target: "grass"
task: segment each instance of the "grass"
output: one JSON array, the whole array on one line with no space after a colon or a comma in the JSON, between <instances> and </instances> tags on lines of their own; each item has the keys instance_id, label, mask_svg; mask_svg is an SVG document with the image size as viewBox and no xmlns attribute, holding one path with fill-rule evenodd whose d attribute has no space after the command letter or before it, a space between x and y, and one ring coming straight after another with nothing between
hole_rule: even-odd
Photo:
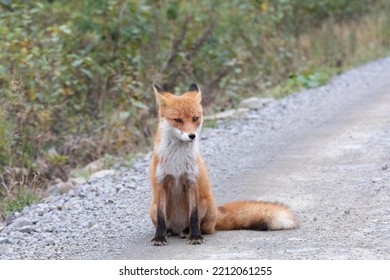
<instances>
[{"instance_id":1,"label":"grass","mask_svg":"<svg viewBox=\"0 0 390 280\"><path fill-rule=\"evenodd\" d=\"M331 20L326 21L318 28L313 29L301 34L294 43L296 47L296 53L293 57L293 64L296 70L287 77L276 83L263 83L263 95L277 98L281 98L298 91L302 89L317 87L326 84L334 76L366 62L390 55L390 36L386 39L383 35L382 27L388 25L388 16L381 14L375 17L373 16L365 16L358 21L344 22L338 23Z\"/></svg>"},{"instance_id":2,"label":"grass","mask_svg":"<svg viewBox=\"0 0 390 280\"><path fill-rule=\"evenodd\" d=\"M40 196L32 190L30 188L24 187L22 188L18 188L17 192L11 197L7 197L3 202L3 206L5 214L10 214L16 212L21 212L25 207L38 202L40 201Z\"/></svg>"},{"instance_id":3,"label":"grass","mask_svg":"<svg viewBox=\"0 0 390 280\"><path fill-rule=\"evenodd\" d=\"M278 85L270 89L269 90L267 95L269 95L275 98L282 98L288 96L289 94L297 92L302 89L306 89L318 87L327 84L330 79L336 74L338 73L338 70L332 69L325 69L321 71L311 72L308 71L298 75L293 75Z\"/></svg>"},{"instance_id":4,"label":"grass","mask_svg":"<svg viewBox=\"0 0 390 280\"><path fill-rule=\"evenodd\" d=\"M27 170L19 170L15 168L6 168L3 173L0 177L0 197L3 197L0 201L0 213L2 218L9 214L22 211L24 207L31 205L31 204L39 202L40 198L40 190L41 178L40 174L33 174L31 178L29 176Z\"/></svg>"}]
</instances>

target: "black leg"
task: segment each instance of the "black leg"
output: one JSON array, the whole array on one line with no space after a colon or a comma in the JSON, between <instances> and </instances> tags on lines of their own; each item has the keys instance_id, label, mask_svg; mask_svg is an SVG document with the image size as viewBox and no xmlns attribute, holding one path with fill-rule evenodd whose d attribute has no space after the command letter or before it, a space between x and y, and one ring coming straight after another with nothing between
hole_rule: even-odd
<instances>
[{"instance_id":1,"label":"black leg","mask_svg":"<svg viewBox=\"0 0 390 280\"><path fill-rule=\"evenodd\" d=\"M151 241L152 245L155 246L162 246L167 244L167 240L166 236L167 232L166 229L166 225L164 215L163 215L161 210L159 209L158 208L157 215L157 226L155 236Z\"/></svg>"},{"instance_id":2,"label":"black leg","mask_svg":"<svg viewBox=\"0 0 390 280\"><path fill-rule=\"evenodd\" d=\"M190 234L188 242L189 244L194 245L200 244L204 242L204 240L201 234L199 222L198 209L196 206L192 211L190 217L190 224L189 228Z\"/></svg>"},{"instance_id":3,"label":"black leg","mask_svg":"<svg viewBox=\"0 0 390 280\"><path fill-rule=\"evenodd\" d=\"M189 227L185 228L180 234L180 237L183 238L184 238L188 239L190 235Z\"/></svg>"}]
</instances>

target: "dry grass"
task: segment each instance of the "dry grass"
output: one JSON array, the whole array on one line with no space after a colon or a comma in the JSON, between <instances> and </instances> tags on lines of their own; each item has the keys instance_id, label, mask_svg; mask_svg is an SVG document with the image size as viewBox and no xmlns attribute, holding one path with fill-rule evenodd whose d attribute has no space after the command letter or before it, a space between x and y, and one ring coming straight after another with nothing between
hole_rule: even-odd
<instances>
[{"instance_id":1,"label":"dry grass","mask_svg":"<svg viewBox=\"0 0 390 280\"><path fill-rule=\"evenodd\" d=\"M363 63L388 55L390 48L390 31L389 18L386 14L381 14L376 16L365 16L358 21L340 22L336 22L332 20L327 20L318 28L307 29L306 32L301 33L296 39L289 42L285 47L292 53L290 66L280 75L272 75L273 77L268 84L263 79L260 83L265 95L271 95L275 97L283 97L300 89L314 86L318 86L325 83L333 76ZM277 55L271 48L267 51L272 55ZM389 37L384 36L385 33L389 33ZM279 68L278 64L272 67Z\"/></svg>"},{"instance_id":2,"label":"dry grass","mask_svg":"<svg viewBox=\"0 0 390 280\"><path fill-rule=\"evenodd\" d=\"M317 30L311 30L311 32L302 34L298 39L299 51L302 57L296 56L300 58L311 63L315 63L319 66L324 63L328 66L333 67L341 67L345 66L350 67L386 54L390 41L383 36L383 31L386 26L387 16L382 14L376 17L372 16L366 16L356 21L336 23L331 20L327 21Z\"/></svg>"}]
</instances>

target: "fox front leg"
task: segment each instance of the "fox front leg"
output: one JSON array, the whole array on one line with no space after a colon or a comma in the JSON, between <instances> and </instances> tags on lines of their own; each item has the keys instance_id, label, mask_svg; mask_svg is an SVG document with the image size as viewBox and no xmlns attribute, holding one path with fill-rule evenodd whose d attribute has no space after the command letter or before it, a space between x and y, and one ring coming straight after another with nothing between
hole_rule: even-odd
<instances>
[{"instance_id":1,"label":"fox front leg","mask_svg":"<svg viewBox=\"0 0 390 280\"><path fill-rule=\"evenodd\" d=\"M162 246L167 244L167 240L166 236L167 234L165 218L162 213L161 209L158 209L157 212L157 224L155 236L151 241L152 245L155 246Z\"/></svg>"},{"instance_id":2,"label":"fox front leg","mask_svg":"<svg viewBox=\"0 0 390 280\"><path fill-rule=\"evenodd\" d=\"M203 237L201 235L200 225L199 218L199 212L198 208L199 204L199 189L197 185L196 185L189 187L189 199L190 207L189 228L189 234L188 243L192 245L202 244L204 241Z\"/></svg>"}]
</instances>

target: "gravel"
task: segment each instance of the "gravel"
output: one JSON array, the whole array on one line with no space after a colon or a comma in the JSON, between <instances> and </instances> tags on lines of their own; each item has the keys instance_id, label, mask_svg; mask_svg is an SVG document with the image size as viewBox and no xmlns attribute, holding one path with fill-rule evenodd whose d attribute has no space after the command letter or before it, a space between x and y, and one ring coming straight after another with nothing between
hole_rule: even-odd
<instances>
[{"instance_id":1,"label":"gravel","mask_svg":"<svg viewBox=\"0 0 390 280\"><path fill-rule=\"evenodd\" d=\"M5 223L0 224L0 259L105 259L128 258L132 249L136 258L153 258L150 254L150 250L162 250L153 248L148 243L139 245L152 237L154 231L149 219L148 210L150 195L148 176L149 154L136 159L131 169L118 168L98 173L87 179L85 183L63 194L49 196L41 203L25 207L21 213L16 213L8 217ZM327 86L303 91L278 101L268 101L263 105L251 110L243 117L230 121L218 123L216 128L204 128L201 141L202 151L208 165L215 195L219 203L232 200L239 196L246 197L246 193L237 189L225 190L224 186L227 181L247 174L255 162L261 162L259 167L266 167L275 150L288 140L289 134L303 127L318 125L317 119L326 120L337 108L341 108L358 97L353 91L358 87L360 91L374 87L377 81L388 79L390 75L390 58L384 58L364 65L334 78ZM342 219L356 219L356 208L340 209L339 212ZM301 212L303 222L318 223L316 214L310 217ZM384 192L382 178L371 178L378 185L377 192ZM377 168L385 172L389 169L390 159ZM255 153L251 148L259 145L263 148ZM189 245L180 243L181 248ZM253 108L246 103L245 107ZM295 241L299 242L299 234ZM292 202L286 197L287 203ZM142 251L142 247L149 248Z\"/></svg>"}]
</instances>

